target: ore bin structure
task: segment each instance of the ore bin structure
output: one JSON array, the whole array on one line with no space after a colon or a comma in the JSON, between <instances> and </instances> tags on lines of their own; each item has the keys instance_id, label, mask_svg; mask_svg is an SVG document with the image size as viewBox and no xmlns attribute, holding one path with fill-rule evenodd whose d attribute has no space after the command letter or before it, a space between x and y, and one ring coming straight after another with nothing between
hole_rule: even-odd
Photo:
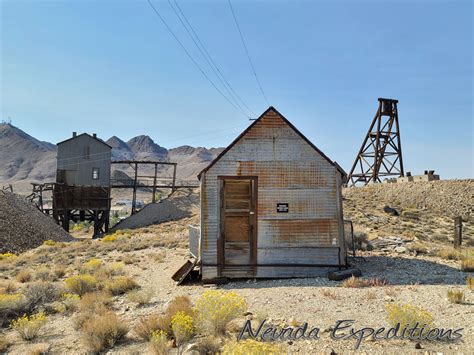
<instances>
[{"instance_id":1,"label":"ore bin structure","mask_svg":"<svg viewBox=\"0 0 474 355\"><path fill-rule=\"evenodd\" d=\"M53 188L53 218L68 232L70 222L89 221L94 225L94 237L108 231L110 206L110 178L112 149L107 143L100 139L95 134L91 135L85 133L78 135L73 131L73 137L58 143L56 183Z\"/></svg>"}]
</instances>

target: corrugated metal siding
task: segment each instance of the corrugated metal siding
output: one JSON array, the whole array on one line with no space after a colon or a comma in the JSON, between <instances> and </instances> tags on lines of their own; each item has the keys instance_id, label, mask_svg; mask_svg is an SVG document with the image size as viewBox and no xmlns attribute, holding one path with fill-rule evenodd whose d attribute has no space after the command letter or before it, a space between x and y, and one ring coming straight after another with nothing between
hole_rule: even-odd
<instances>
[{"instance_id":1,"label":"corrugated metal siding","mask_svg":"<svg viewBox=\"0 0 474 355\"><path fill-rule=\"evenodd\" d=\"M257 238L258 242L257 263L307 263L338 264L338 249L318 247L343 246L343 240L340 225L342 218L342 209L339 205L340 183L339 174L334 166L321 156L275 113L269 112L201 177L201 226L202 234L201 257L204 264L217 265L217 241L219 236L220 202L220 183L217 176L258 176ZM277 276L280 269L283 276L304 276L306 271L309 277L318 272L311 272L304 268L258 267L257 277ZM217 268L203 266L203 278L217 277ZM276 213L276 202L289 203L289 213Z\"/></svg>"},{"instance_id":2,"label":"corrugated metal siding","mask_svg":"<svg viewBox=\"0 0 474 355\"><path fill-rule=\"evenodd\" d=\"M65 176L67 185L86 186L97 186L108 187L110 184L111 149L90 136L84 135L80 135L75 138L58 145L57 160L57 169L66 171ZM99 179L97 180L92 179L92 172L93 168L100 168ZM88 147L89 152L88 157L85 156L85 147Z\"/></svg>"}]
</instances>

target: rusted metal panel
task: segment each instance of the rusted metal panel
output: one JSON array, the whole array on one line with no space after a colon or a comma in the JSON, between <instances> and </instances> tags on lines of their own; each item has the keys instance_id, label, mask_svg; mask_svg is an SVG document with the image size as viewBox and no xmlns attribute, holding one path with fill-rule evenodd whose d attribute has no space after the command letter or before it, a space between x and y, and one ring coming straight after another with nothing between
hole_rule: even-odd
<instances>
[{"instance_id":1,"label":"rusted metal panel","mask_svg":"<svg viewBox=\"0 0 474 355\"><path fill-rule=\"evenodd\" d=\"M326 277L329 271L338 270L334 267L296 267L288 266L286 267L257 267L257 278L296 278L319 277Z\"/></svg>"},{"instance_id":2,"label":"rusted metal panel","mask_svg":"<svg viewBox=\"0 0 474 355\"><path fill-rule=\"evenodd\" d=\"M266 248L258 248L258 260L259 265L266 264L282 264L286 263L297 264L320 265L324 264L337 266L339 263L339 252L338 248L329 247L327 248L302 246L291 248L278 246L280 247Z\"/></svg>"},{"instance_id":3,"label":"rusted metal panel","mask_svg":"<svg viewBox=\"0 0 474 355\"><path fill-rule=\"evenodd\" d=\"M318 264L335 265L345 262L345 249L342 249L342 258L339 257L339 248L343 248L344 238L342 219L341 184L340 172L335 165L330 163L327 158L318 153L310 143L299 135L277 114L271 111L250 129L208 169L201 175L201 219L202 239L201 244L202 272L203 278L212 278L220 276L237 277L249 277L238 265L219 276L217 271L218 257L218 243L221 225L221 183L218 176L258 176L257 229L257 253L255 263L258 277L293 277L321 275L321 270L313 271L314 267L295 267L287 266L293 263L307 264L310 259ZM289 210L285 213L277 212L277 203L285 203ZM262 267L257 266L262 262L283 265ZM296 251L304 250L303 254Z\"/></svg>"},{"instance_id":4,"label":"rusted metal panel","mask_svg":"<svg viewBox=\"0 0 474 355\"><path fill-rule=\"evenodd\" d=\"M324 247L338 246L339 231L337 221L330 219L304 220L296 220L261 220L259 224L258 237L258 248L275 247L287 247L300 246L311 247L326 246Z\"/></svg>"}]
</instances>

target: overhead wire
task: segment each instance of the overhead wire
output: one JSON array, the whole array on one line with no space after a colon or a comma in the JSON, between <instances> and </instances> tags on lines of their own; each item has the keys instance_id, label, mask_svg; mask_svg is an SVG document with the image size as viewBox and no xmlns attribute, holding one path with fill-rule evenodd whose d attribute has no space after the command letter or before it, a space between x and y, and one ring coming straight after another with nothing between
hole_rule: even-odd
<instances>
[{"instance_id":1,"label":"overhead wire","mask_svg":"<svg viewBox=\"0 0 474 355\"><path fill-rule=\"evenodd\" d=\"M168 31L178 43L185 53L192 62L201 73L209 82L219 94L235 108L238 112L242 113L245 117L251 118L243 111L222 92L211 79L202 68L189 52L184 45L165 20L153 4L151 0L147 0L149 5L155 14L160 20L164 25Z\"/></svg>"},{"instance_id":2,"label":"overhead wire","mask_svg":"<svg viewBox=\"0 0 474 355\"><path fill-rule=\"evenodd\" d=\"M232 5L231 0L227 0L233 17L238 31L240 36L241 41L243 46L250 65L251 69L256 81L260 91L268 106L270 106L269 102L258 77L252 60L245 42L241 29L236 16Z\"/></svg>"},{"instance_id":3,"label":"overhead wire","mask_svg":"<svg viewBox=\"0 0 474 355\"><path fill-rule=\"evenodd\" d=\"M213 71L216 76L224 87L229 95L234 98L235 102L242 105L255 117L257 115L253 111L242 99L234 89L227 79L223 74L219 67L214 60L196 32L185 14L176 0L174 0L174 5L176 6L176 10L171 1L172 0L168 0L169 5L173 10L188 34L206 61Z\"/></svg>"}]
</instances>

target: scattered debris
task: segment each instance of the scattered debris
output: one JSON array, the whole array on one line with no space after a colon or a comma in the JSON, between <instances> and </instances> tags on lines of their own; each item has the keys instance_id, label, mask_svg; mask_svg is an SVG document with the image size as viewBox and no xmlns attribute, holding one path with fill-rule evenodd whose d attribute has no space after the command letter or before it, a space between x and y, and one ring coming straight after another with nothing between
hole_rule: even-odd
<instances>
[{"instance_id":1,"label":"scattered debris","mask_svg":"<svg viewBox=\"0 0 474 355\"><path fill-rule=\"evenodd\" d=\"M384 212L395 216L399 216L400 213L395 209L389 206L384 206L383 211L384 209Z\"/></svg>"},{"instance_id":2,"label":"scattered debris","mask_svg":"<svg viewBox=\"0 0 474 355\"><path fill-rule=\"evenodd\" d=\"M400 247L402 247L405 242L402 238L394 236L389 236L387 237L379 237L371 241L370 242L370 243L374 249L389 250L395 250Z\"/></svg>"},{"instance_id":3,"label":"scattered debris","mask_svg":"<svg viewBox=\"0 0 474 355\"><path fill-rule=\"evenodd\" d=\"M328 279L334 281L341 281L345 279L349 278L353 276L358 277L362 276L361 270L356 268L348 268L350 269L334 271L328 273Z\"/></svg>"}]
</instances>

